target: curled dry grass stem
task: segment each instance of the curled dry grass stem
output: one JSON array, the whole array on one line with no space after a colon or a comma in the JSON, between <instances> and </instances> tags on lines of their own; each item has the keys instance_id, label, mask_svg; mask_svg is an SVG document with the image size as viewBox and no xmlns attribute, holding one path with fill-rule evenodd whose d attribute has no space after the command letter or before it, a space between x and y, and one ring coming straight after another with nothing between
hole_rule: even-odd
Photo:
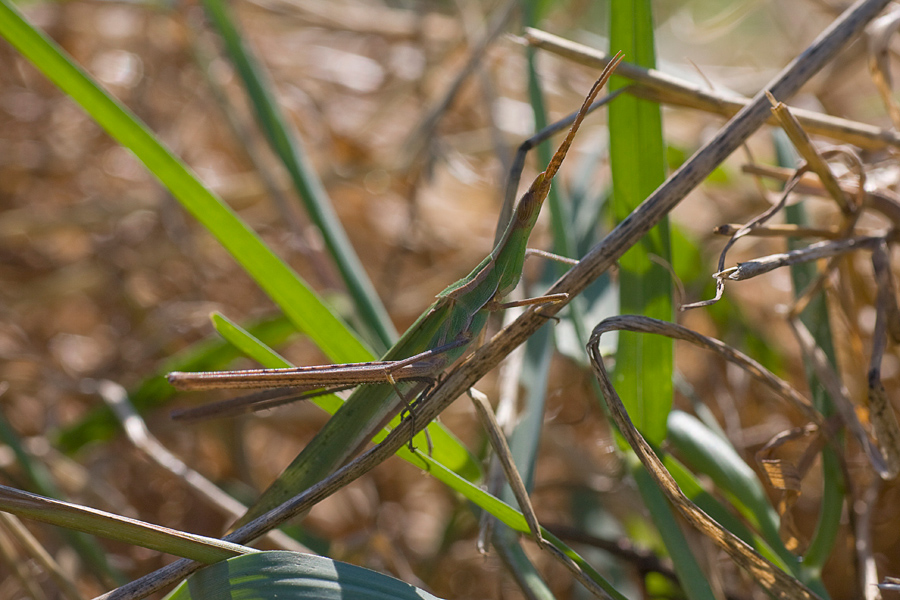
<instances>
[{"instance_id":1,"label":"curled dry grass stem","mask_svg":"<svg viewBox=\"0 0 900 600\"><path fill-rule=\"evenodd\" d=\"M793 176L787 183L778 202L761 214L736 230L720 253L717 272L712 276L716 278L716 290L714 298L687 304L681 306L682 311L708 306L717 303L722 297L724 293L724 280L728 272L725 268L726 255L730 249L738 240L764 224L784 207L791 192L798 183L799 179L806 170L805 166L798 169Z\"/></svg>"},{"instance_id":2,"label":"curled dry grass stem","mask_svg":"<svg viewBox=\"0 0 900 600\"><path fill-rule=\"evenodd\" d=\"M821 152L815 147L799 122L785 105L777 100L770 91L765 90L765 95L773 106L772 111L797 150L805 159L805 163L796 169L786 183L778 202L745 225L736 228L720 254L717 272L712 275L716 278L716 293L713 299L682 305L681 310L708 306L719 301L724 293L724 280L748 279L782 266L824 258L831 258L829 264L799 295L792 308L791 315L800 315L814 295L820 291L828 274L835 268L837 257L846 253L847 249L865 244L866 240L849 238L864 209L866 176L862 161L855 152L846 148L836 148ZM744 263L728 269L724 268L727 253L736 241L761 227L787 205L788 196L795 190L805 172L813 171L818 176L822 188L833 198L840 208L843 218L835 236L827 236L836 241L818 243L807 248ZM841 157L847 160L858 177L853 202L849 202L849 196L840 185L828 164L827 158Z\"/></svg>"},{"instance_id":3,"label":"curled dry grass stem","mask_svg":"<svg viewBox=\"0 0 900 600\"><path fill-rule=\"evenodd\" d=\"M635 428L605 369L599 343L604 333L616 330L638 331L663 335L692 342L707 348L714 349L727 358L734 360L756 378L768 384L774 383L773 390L781 390L785 384L775 383L768 376L775 377L757 363L751 368L755 361L717 341L674 324L636 315L625 315L606 319L595 328L588 347L591 362L612 417L620 432L635 452L653 479L673 505L690 524L731 557L736 564L747 571L765 591L774 597L794 600L819 598L814 592L763 557L747 544L706 514L683 493L648 443Z\"/></svg>"}]
</instances>

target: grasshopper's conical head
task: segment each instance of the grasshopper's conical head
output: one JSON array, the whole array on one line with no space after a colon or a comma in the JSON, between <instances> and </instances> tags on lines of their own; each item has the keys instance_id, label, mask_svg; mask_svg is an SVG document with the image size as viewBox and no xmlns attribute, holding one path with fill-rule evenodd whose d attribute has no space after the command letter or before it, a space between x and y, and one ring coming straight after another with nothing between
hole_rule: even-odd
<instances>
[{"instance_id":1,"label":"grasshopper's conical head","mask_svg":"<svg viewBox=\"0 0 900 600\"><path fill-rule=\"evenodd\" d=\"M558 171L580 126L596 97L622 59L622 54L618 53L608 64L599 78L591 88L576 116L565 138L553 156L546 170L538 175L532 183L528 191L523 195L515 209L504 234L492 253L495 263L502 266L500 271L502 274L497 296L503 297L515 288L521 276L527 241L539 215L543 203L549 192L552 180Z\"/></svg>"}]
</instances>

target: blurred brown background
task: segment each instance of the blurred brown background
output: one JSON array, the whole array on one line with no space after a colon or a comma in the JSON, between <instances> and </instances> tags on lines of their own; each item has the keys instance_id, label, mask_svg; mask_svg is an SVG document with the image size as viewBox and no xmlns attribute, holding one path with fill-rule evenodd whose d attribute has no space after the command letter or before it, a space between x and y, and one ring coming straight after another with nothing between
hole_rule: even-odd
<instances>
[{"instance_id":1,"label":"blurred brown background","mask_svg":"<svg viewBox=\"0 0 900 600\"><path fill-rule=\"evenodd\" d=\"M0 379L9 385L0 402L5 418L53 473L73 501L191 532L217 536L228 521L196 498L183 484L148 461L120 436L65 457L53 450L52 435L102 403L84 388L85 379L110 379L130 389L161 369L161 361L212 332L207 315L215 309L238 321L272 315L274 307L213 239L192 221L145 169L7 44L0 42ZM470 270L491 248L509 155L535 127L526 92L525 48L510 35L498 38L430 132L417 136L424 118L441 100L491 19L504 7L493 2L240 1L232 4L252 48L258 53L366 268L401 331L430 303L435 293ZM195 3L78 2L23 5L23 11L141 118L315 288L341 305L336 277L285 178L255 129L241 88ZM333 543L331 556L388 572L447 597L520 597L494 557L479 557L474 544L476 521L466 506L415 469L396 460L318 507L303 524ZM699 1L657 3L659 69L669 73L751 96L834 19L840 7L810 0L774 3ZM562 358L556 363L535 497L539 515L548 522L567 523L572 489L606 498L613 514L632 512L633 492L621 486L599 404L590 394L589 374ZM174 425L163 408L146 415L150 429L189 464L216 481L241 480L261 488L279 473L325 419L314 407L298 405L255 419ZM753 409L753 390L744 377L691 351L679 349L679 367L704 400L729 419L747 457L796 416L775 413L771 404ZM722 242L711 237L712 226L753 216L765 206L751 181L739 175L735 156L725 182L695 191L673 216L706 252L709 274ZM889 123L865 70L863 50L858 42L791 103L886 127ZM784 358L789 379L803 387L794 346L774 315L774 305L788 301L787 274L774 274L758 287L732 285L724 301L738 303L766 344ZM539 52L537 66L553 119L575 110L597 73ZM542 28L606 50L604 3L556 2L547 11ZM669 108L663 113L668 143L683 156L691 153L724 122L719 118ZM874 536L884 567L900 568L897 488L882 491ZM840 321L848 334L842 357L853 393L864 392L868 329L861 315L858 322ZM128 577L136 577L171 560L149 550L108 543L108 552ZM604 117L598 113L587 122L560 177L569 179L585 156L605 143ZM852 548L840 541L827 580L835 598L853 597ZM481 436L467 405L459 402L445 418L450 428L477 446ZM800 529L811 530L817 513L815 480L795 510ZM33 530L64 565L74 559L54 529L36 525ZM296 365L321 362L323 357L301 339L282 350ZM562 595L572 592L568 573L541 560L548 579ZM761 255L781 248L776 241L749 241L732 258ZM771 140L758 134L752 144L756 160L772 161ZM714 324L698 310L681 321L715 336ZM0 452L5 483L15 485L17 466L9 452ZM897 360L888 355L883 369L887 386L896 378ZM83 578L84 594L102 593L97 582ZM522 181L528 182L539 167L531 158ZM0 598L20 597L0 582ZM531 243L540 247L547 238L539 228ZM597 186L607 185L602 168L594 176ZM519 32L517 15L505 31Z\"/></svg>"}]
</instances>

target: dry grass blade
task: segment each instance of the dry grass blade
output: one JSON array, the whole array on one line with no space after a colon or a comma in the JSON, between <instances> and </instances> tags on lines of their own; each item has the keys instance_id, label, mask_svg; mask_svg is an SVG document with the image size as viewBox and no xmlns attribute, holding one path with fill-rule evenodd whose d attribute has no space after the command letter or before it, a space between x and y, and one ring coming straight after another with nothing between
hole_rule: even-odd
<instances>
[{"instance_id":1,"label":"dry grass blade","mask_svg":"<svg viewBox=\"0 0 900 600\"><path fill-rule=\"evenodd\" d=\"M28 598L35 600L44 600L46 596L35 580L32 570L28 568L30 558L22 555L13 544L12 537L4 529L0 527L0 559L11 574L6 579L5 584L10 585L15 581Z\"/></svg>"},{"instance_id":2,"label":"dry grass blade","mask_svg":"<svg viewBox=\"0 0 900 600\"><path fill-rule=\"evenodd\" d=\"M856 439L864 449L874 470L883 478L890 478L890 470L880 452L870 441L857 416L847 390L829 364L824 352L815 343L813 336L799 318L791 318L788 322L799 344L801 351L812 366L818 379L833 403L845 426Z\"/></svg>"},{"instance_id":3,"label":"dry grass blade","mask_svg":"<svg viewBox=\"0 0 900 600\"><path fill-rule=\"evenodd\" d=\"M634 81L636 85L628 87L629 92L659 103L688 107L728 117L732 117L749 104L751 100L735 95L725 96L653 69L644 69L623 61L618 73ZM809 132L871 150L882 149L887 146L900 147L900 137L896 132L849 120L800 109L792 109L795 115ZM593 48L536 29L526 28L523 38L528 44L587 66L601 68L610 60L611 56ZM775 123L774 118L769 121Z\"/></svg>"},{"instance_id":4,"label":"dry grass blade","mask_svg":"<svg viewBox=\"0 0 900 600\"><path fill-rule=\"evenodd\" d=\"M874 247L872 258L876 284L880 293L877 300L879 307L884 307L887 332L895 343L900 343L900 309L896 295L893 273L890 267L889 246L885 243Z\"/></svg>"},{"instance_id":5,"label":"dry grass blade","mask_svg":"<svg viewBox=\"0 0 900 600\"><path fill-rule=\"evenodd\" d=\"M852 209L845 194L827 163L812 143L807 133L785 104L779 101L771 94L767 94L772 106L772 112L784 131L807 164L810 170L817 174L824 187L845 214L851 213Z\"/></svg>"},{"instance_id":6,"label":"dry grass blade","mask_svg":"<svg viewBox=\"0 0 900 600\"><path fill-rule=\"evenodd\" d=\"M861 215L865 198L865 172L858 156L850 150L837 148L826 151L823 156L812 144L807 134L784 104L776 101L774 95L765 90L766 97L773 106L772 111L800 154L806 158L806 163L796 170L787 182L778 202L746 225L738 228L720 254L718 272L713 275L716 279L716 296L712 299L682 306L682 310L708 306L720 300L724 292L724 279L735 280L748 279L783 266L824 258L832 259L822 273L801 292L793 306L792 315L800 314L814 295L820 290L826 277L835 267L837 258L866 243L861 239L847 238ZM837 234L837 241L814 244L808 248L780 254L740 264L736 267L724 269L725 258L728 251L739 238L748 235L760 227L786 206L789 195L794 191L804 174L809 171L816 172L823 187L841 208L843 218ZM851 162L858 177L854 204L850 202L824 158L842 156Z\"/></svg>"},{"instance_id":7,"label":"dry grass blade","mask_svg":"<svg viewBox=\"0 0 900 600\"><path fill-rule=\"evenodd\" d=\"M458 71L439 101L432 107L409 136L404 146L405 150L398 162L401 169L406 170L424 154L428 155L427 147L431 140L435 139L434 131L438 123L457 96L466 80L484 61L484 55L490 46L504 30L518 6L518 2L514 0L508 0L505 5L501 6L496 12L483 36L473 47L463 67Z\"/></svg>"},{"instance_id":8,"label":"dry grass blade","mask_svg":"<svg viewBox=\"0 0 900 600\"><path fill-rule=\"evenodd\" d=\"M832 435L834 426L839 426L838 421L829 421L827 430L820 430L816 425L795 428L778 434L756 452L755 459L762 469L770 485L781 492L781 497L778 502L777 509L781 519L780 526L786 547L792 551L797 552L800 546L801 535L797 530L791 510L801 495L801 483L824 446L826 439L821 433ZM799 459L787 460L774 457L775 450L790 442L804 439L815 436L806 446Z\"/></svg>"},{"instance_id":9,"label":"dry grass blade","mask_svg":"<svg viewBox=\"0 0 900 600\"><path fill-rule=\"evenodd\" d=\"M758 237L774 237L795 238L814 237L828 239L838 239L844 237L844 233L833 227L823 228L801 226L790 224L771 224L773 225L761 226L753 229L746 235ZM713 234L728 236L732 236L744 226L737 224L725 224L717 227L713 230Z\"/></svg>"},{"instance_id":10,"label":"dry grass blade","mask_svg":"<svg viewBox=\"0 0 900 600\"><path fill-rule=\"evenodd\" d=\"M472 401L479 419L487 433L492 447L501 465L511 489L532 534L532 538L541 549L548 552L572 573L581 584L597 597L608 600L612 600L611 596L587 575L574 560L544 539L537 517L529 497L527 489L515 464L508 444L490 404L486 396L472 387L466 392Z\"/></svg>"},{"instance_id":11,"label":"dry grass blade","mask_svg":"<svg viewBox=\"0 0 900 600\"><path fill-rule=\"evenodd\" d=\"M873 551L872 528L872 519L881 486L881 481L875 478L860 496L861 501L853 502L853 509L855 513L854 525L856 541L855 547L859 565L859 589L863 591L863 600L881 600L880 588L878 584L877 567Z\"/></svg>"},{"instance_id":12,"label":"dry grass blade","mask_svg":"<svg viewBox=\"0 0 900 600\"><path fill-rule=\"evenodd\" d=\"M166 448L149 431L145 423L130 402L125 388L114 382L105 380L96 382L96 391L112 409L131 443L153 461L176 476L202 497L229 517L235 519L246 512L246 507L231 496L227 494L198 472L190 468ZM276 530L268 533L267 538L281 548L299 552L309 552L307 548L283 532Z\"/></svg>"},{"instance_id":13,"label":"dry grass blade","mask_svg":"<svg viewBox=\"0 0 900 600\"><path fill-rule=\"evenodd\" d=\"M881 380L881 363L886 346L889 332L896 342L899 331L897 299L895 293L890 269L887 244L883 242L873 250L872 260L875 272L877 285L876 320L873 334L871 359L868 380L869 418L872 424L874 434L887 466L886 478L894 479L900 472L900 427Z\"/></svg>"},{"instance_id":14,"label":"dry grass blade","mask_svg":"<svg viewBox=\"0 0 900 600\"><path fill-rule=\"evenodd\" d=\"M896 9L874 21L866 30L868 39L869 67L872 78L895 127L900 127L900 105L894 97L892 90L892 77L890 71L890 42L900 25L900 11Z\"/></svg>"},{"instance_id":15,"label":"dry grass blade","mask_svg":"<svg viewBox=\"0 0 900 600\"><path fill-rule=\"evenodd\" d=\"M782 253L775 254L740 263L736 266L717 272L713 276L719 279L727 279L731 281L744 281L768 273L778 268L828 258L840 257L862 249L872 249L885 242L884 236L856 236L849 238L832 241L825 241L813 244L807 247Z\"/></svg>"},{"instance_id":16,"label":"dry grass blade","mask_svg":"<svg viewBox=\"0 0 900 600\"><path fill-rule=\"evenodd\" d=\"M88 532L94 535L179 555L192 557L210 563L247 553L255 550L228 542L175 530L143 522L103 511L26 492L6 486L0 486L0 510L16 515L77 531Z\"/></svg>"},{"instance_id":17,"label":"dry grass blade","mask_svg":"<svg viewBox=\"0 0 900 600\"><path fill-rule=\"evenodd\" d=\"M541 528L532 505L525 485L513 461L510 449L486 395L474 388L472 388L466 392L472 401L479 419L487 434L496 456L499 460L510 486L531 531L534 541L542 548L546 547L546 543L541 534Z\"/></svg>"},{"instance_id":18,"label":"dry grass blade","mask_svg":"<svg viewBox=\"0 0 900 600\"><path fill-rule=\"evenodd\" d=\"M65 571L18 518L10 514L0 513L0 522L7 531L24 547L35 562L40 565L58 587L61 595L69 600L81 600L82 596L74 583L65 572ZM38 590L39 598L42 594Z\"/></svg>"},{"instance_id":19,"label":"dry grass blade","mask_svg":"<svg viewBox=\"0 0 900 600\"><path fill-rule=\"evenodd\" d=\"M787 600L816 599L817 595L796 579L790 576L760 555L748 545L709 516L687 498L646 441L635 428L606 371L599 345L600 338L603 333L615 330L644 331L666 335L672 335L674 331L685 329L666 322L635 316L620 316L604 320L594 330L588 348L592 365L612 416L618 428L654 480L669 500L688 522L730 556L735 563L748 572L765 591L774 597Z\"/></svg>"},{"instance_id":20,"label":"dry grass blade","mask_svg":"<svg viewBox=\"0 0 900 600\"><path fill-rule=\"evenodd\" d=\"M756 360L720 341L701 334L677 324L641 316L625 315L605 319L602 324L606 331L616 329L624 329L635 332L659 335L686 342L711 351L739 367L772 391L789 406L801 412L805 418L820 428L825 426L823 418L813 407L809 400L789 384L775 375Z\"/></svg>"}]
</instances>

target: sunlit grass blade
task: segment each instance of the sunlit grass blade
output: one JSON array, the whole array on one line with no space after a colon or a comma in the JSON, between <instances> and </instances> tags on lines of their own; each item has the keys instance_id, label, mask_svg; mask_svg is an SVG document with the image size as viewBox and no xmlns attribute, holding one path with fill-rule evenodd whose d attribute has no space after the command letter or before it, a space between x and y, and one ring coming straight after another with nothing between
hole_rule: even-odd
<instances>
[{"instance_id":1,"label":"sunlit grass blade","mask_svg":"<svg viewBox=\"0 0 900 600\"><path fill-rule=\"evenodd\" d=\"M257 120L273 149L287 169L294 186L308 213L322 234L323 240L334 260L352 298L363 323L375 336L379 354L391 346L398 336L392 323L335 214L330 200L318 176L310 164L295 133L283 116L272 91L273 87L256 59L244 43L227 7L222 0L204 0L204 6L213 24L224 41L228 54L244 84L256 113Z\"/></svg>"},{"instance_id":2,"label":"sunlit grass blade","mask_svg":"<svg viewBox=\"0 0 900 600\"><path fill-rule=\"evenodd\" d=\"M625 94L611 103L609 111L610 161L613 182L612 209L617 224L629 216L665 179L665 148L662 135L661 109L657 104ZM613 383L636 427L652 445L661 445L667 434L667 417L672 405L673 345L671 340L621 330L618 338ZM670 274L664 265L672 263L667 219L664 219L619 259L619 300L621 313L645 315L668 321L672 319L672 287ZM634 455L629 454L628 458L640 492L672 560L684 592L691 600L712 599L714 594L679 527L673 511ZM613 0L610 10L610 48L624 52L628 60L644 68L655 68L655 46L651 3L647 0ZM627 84L623 79L613 79L610 92Z\"/></svg>"},{"instance_id":3,"label":"sunlit grass blade","mask_svg":"<svg viewBox=\"0 0 900 600\"><path fill-rule=\"evenodd\" d=\"M200 182L184 164L159 142L155 135L123 105L106 92L65 54L50 38L29 24L7 0L0 0L0 33L43 73L74 100L114 138L133 152L195 218L209 230L299 328L304 332L335 362L360 362L372 360L373 355L282 260L272 253L255 233L244 224L234 212Z\"/></svg>"},{"instance_id":4,"label":"sunlit grass blade","mask_svg":"<svg viewBox=\"0 0 900 600\"><path fill-rule=\"evenodd\" d=\"M617 223L626 217L665 180L665 151L659 105L625 93L609 105L610 156L613 184L613 210ZM661 444L666 435L666 421L672 400L672 341L655 336L644 336L624 331L619 334L614 383L639 431L653 444ZM665 320L672 319L671 276L660 260L671 265L668 225L665 219L619 259L620 312L624 314L639 314ZM630 62L645 68L655 68L655 48L650 0L618 0L611 3L610 46L614 51L623 51ZM612 77L610 91L628 85L624 79Z\"/></svg>"}]
</instances>

